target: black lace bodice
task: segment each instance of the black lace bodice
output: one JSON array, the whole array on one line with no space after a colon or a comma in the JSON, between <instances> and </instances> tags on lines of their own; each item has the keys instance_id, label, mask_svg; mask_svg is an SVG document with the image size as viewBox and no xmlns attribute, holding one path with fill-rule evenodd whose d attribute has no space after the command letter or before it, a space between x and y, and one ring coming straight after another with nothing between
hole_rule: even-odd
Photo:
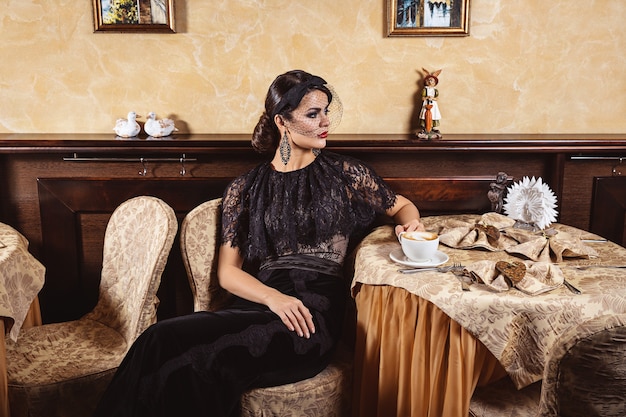
<instances>
[{"instance_id":1,"label":"black lace bodice","mask_svg":"<svg viewBox=\"0 0 626 417\"><path fill-rule=\"evenodd\" d=\"M342 263L351 239L361 237L377 216L395 204L396 195L372 169L355 159L324 151L309 165L302 169L285 173L275 171L269 162L264 163L232 182L224 193L222 220L222 242L239 248L245 260L255 262L292 254L307 254Z\"/></svg>"}]
</instances>

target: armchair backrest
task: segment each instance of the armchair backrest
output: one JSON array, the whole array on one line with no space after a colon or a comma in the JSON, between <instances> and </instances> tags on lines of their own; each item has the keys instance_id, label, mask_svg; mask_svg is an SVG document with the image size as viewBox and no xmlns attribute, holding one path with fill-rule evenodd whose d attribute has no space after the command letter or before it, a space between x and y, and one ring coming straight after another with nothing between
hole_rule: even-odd
<instances>
[{"instance_id":1,"label":"armchair backrest","mask_svg":"<svg viewBox=\"0 0 626 417\"><path fill-rule=\"evenodd\" d=\"M578 416L599 416L606 417L626 415L626 402L623 397L626 392L626 314L620 315L604 315L573 327L564 333L555 345L547 361L544 373L539 415Z\"/></svg>"},{"instance_id":2,"label":"armchair backrest","mask_svg":"<svg viewBox=\"0 0 626 417\"><path fill-rule=\"evenodd\" d=\"M98 302L95 308L85 317L102 323L117 330L126 339L128 346L150 325L156 321L156 312L159 302L156 295L166 263L178 229L178 223L173 209L159 198L148 196L139 196L126 201L116 208L110 218L105 232L102 268Z\"/></svg>"},{"instance_id":3,"label":"armchair backrest","mask_svg":"<svg viewBox=\"0 0 626 417\"><path fill-rule=\"evenodd\" d=\"M219 238L221 223L221 197L203 203L196 207L187 214L182 223L180 237L181 253L189 281L193 297L194 311L207 311L217 309L227 298L229 294L219 286L217 275L217 269Z\"/></svg>"}]
</instances>

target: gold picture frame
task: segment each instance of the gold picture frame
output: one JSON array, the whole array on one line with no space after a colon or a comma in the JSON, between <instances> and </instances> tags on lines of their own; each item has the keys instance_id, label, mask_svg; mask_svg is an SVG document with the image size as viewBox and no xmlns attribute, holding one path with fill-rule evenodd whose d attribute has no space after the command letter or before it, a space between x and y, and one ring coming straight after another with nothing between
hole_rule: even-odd
<instances>
[{"instance_id":1,"label":"gold picture frame","mask_svg":"<svg viewBox=\"0 0 626 417\"><path fill-rule=\"evenodd\" d=\"M469 18L470 0L386 0L386 29L388 37L413 36L469 36Z\"/></svg>"},{"instance_id":2,"label":"gold picture frame","mask_svg":"<svg viewBox=\"0 0 626 417\"><path fill-rule=\"evenodd\" d=\"M94 32L145 32L168 33L175 33L174 20L174 0L93 0L94 24Z\"/></svg>"}]
</instances>

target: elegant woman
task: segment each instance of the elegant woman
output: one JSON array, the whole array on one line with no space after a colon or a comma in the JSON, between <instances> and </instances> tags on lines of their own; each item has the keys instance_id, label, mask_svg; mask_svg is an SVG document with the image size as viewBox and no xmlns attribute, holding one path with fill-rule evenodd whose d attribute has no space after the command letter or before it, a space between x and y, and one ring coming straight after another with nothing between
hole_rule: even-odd
<instances>
[{"instance_id":1,"label":"elegant woman","mask_svg":"<svg viewBox=\"0 0 626 417\"><path fill-rule=\"evenodd\" d=\"M396 231L423 229L417 208L408 199L396 194L366 165L354 159L323 151L329 131L341 117L341 105L333 91L322 78L300 71L291 71L277 77L269 88L263 113L254 131L252 144L258 152L271 154L273 158L233 181L225 191L222 210L222 228L218 267L219 284L234 295L234 301L225 309L215 312L201 312L158 322L145 331L132 346L99 405L96 416L236 416L241 393L251 388L284 384L315 376L328 364L341 331L347 287L342 277L342 265L351 243L364 235L378 214L388 214L397 222Z\"/></svg>"}]
</instances>

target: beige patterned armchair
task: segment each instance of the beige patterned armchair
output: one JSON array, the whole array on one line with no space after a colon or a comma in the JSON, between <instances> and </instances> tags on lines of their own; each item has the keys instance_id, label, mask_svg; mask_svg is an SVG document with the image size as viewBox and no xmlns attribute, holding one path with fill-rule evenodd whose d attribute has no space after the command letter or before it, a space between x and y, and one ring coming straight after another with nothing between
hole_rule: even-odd
<instances>
[{"instance_id":1,"label":"beige patterned armchair","mask_svg":"<svg viewBox=\"0 0 626 417\"><path fill-rule=\"evenodd\" d=\"M518 391L509 379L477 388L471 400L470 409L470 417L528 417L532 416L553 417L595 416L602 417L626 416L626 401L624 397L626 390L626 314L601 316L571 328L562 335L552 348L545 366L543 380Z\"/></svg>"},{"instance_id":2,"label":"beige patterned armchair","mask_svg":"<svg viewBox=\"0 0 626 417\"><path fill-rule=\"evenodd\" d=\"M162 201L154 197L140 196L122 203L113 213L107 225L104 242L103 262L98 302L93 310L78 320L33 327L22 332L16 342L7 339L7 356L9 403L12 417L86 417L91 415L98 401L127 351L138 335L156 320L158 301L156 294L178 227L175 211Z\"/></svg>"},{"instance_id":3,"label":"beige patterned armchair","mask_svg":"<svg viewBox=\"0 0 626 417\"><path fill-rule=\"evenodd\" d=\"M242 398L242 417L294 417L298 416L323 417L344 417L349 415L352 381L352 361L347 349L339 349L337 355L330 365L315 377L298 382L275 387L254 389L245 393ZM202 204L188 213L181 226L181 251L191 287L194 301L194 311L211 310L219 309L228 296L217 282L217 255L218 235L220 228L220 207L221 199L215 199Z\"/></svg>"}]
</instances>

